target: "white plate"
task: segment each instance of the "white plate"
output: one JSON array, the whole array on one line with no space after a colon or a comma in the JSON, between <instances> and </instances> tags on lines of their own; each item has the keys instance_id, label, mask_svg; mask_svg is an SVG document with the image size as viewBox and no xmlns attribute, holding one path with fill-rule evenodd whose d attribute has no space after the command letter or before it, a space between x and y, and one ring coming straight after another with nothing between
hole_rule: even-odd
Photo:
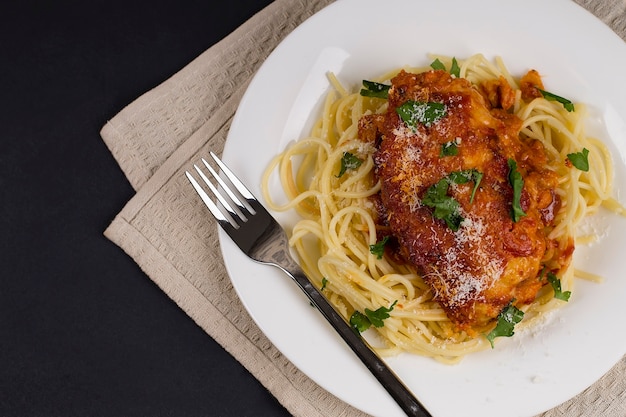
<instances>
[{"instance_id":1,"label":"white plate","mask_svg":"<svg viewBox=\"0 0 626 417\"><path fill-rule=\"evenodd\" d=\"M271 159L290 142L306 134L329 87L325 73L333 71L343 83L355 89L364 80L397 66L428 64L427 52L464 57L480 52L489 58L500 54L513 73L521 75L531 67L540 71L549 90L588 104L591 111L590 130L608 143L616 165L616 193L626 193L626 84L623 71L626 66L626 44L599 20L569 0L544 1L458 0L438 1L412 0L339 0L302 24L277 47L252 80L232 123L223 158L258 197L261 174ZM435 416L531 416L554 407L579 393L607 372L626 352L626 335L622 320L626 288L622 261L626 240L626 219L604 213L593 223L604 235L600 243L576 251L575 264L605 277L604 284L577 283L569 303L538 328L498 342L495 349L466 357L460 365L448 366L415 355L403 355L386 360ZM286 276L275 269L250 262L223 233L219 235L225 262L236 291L256 323L281 352L314 381L349 404L375 416L401 416L399 408ZM288 228L294 223L293 214L276 216Z\"/></svg>"}]
</instances>

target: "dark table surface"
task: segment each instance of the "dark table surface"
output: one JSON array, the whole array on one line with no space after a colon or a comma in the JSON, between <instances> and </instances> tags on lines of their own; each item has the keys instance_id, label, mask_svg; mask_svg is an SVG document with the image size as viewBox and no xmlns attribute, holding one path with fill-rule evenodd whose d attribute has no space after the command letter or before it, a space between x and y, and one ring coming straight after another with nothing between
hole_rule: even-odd
<instances>
[{"instance_id":1,"label":"dark table surface","mask_svg":"<svg viewBox=\"0 0 626 417\"><path fill-rule=\"evenodd\" d=\"M130 1L45 1L23 0L0 5L0 128L2 149L0 153L0 416L287 416L286 410L257 381L166 296L123 251L105 238L102 232L134 192L98 134L104 123L141 94L158 85L271 2L267 0L231 1L184 1L172 0Z\"/></svg>"}]
</instances>

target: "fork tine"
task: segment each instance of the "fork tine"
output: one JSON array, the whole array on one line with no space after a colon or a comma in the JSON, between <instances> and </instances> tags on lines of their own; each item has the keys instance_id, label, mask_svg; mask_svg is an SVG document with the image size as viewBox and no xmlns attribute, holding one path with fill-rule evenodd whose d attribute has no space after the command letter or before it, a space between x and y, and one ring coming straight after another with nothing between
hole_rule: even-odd
<instances>
[{"instance_id":1,"label":"fork tine","mask_svg":"<svg viewBox=\"0 0 626 417\"><path fill-rule=\"evenodd\" d=\"M228 213L231 217L231 219L240 218L244 221L248 221L246 217L241 217L238 213L217 189L212 183L209 179L204 173L198 166L194 164L194 167L202 179L220 203Z\"/></svg>"},{"instance_id":2,"label":"fork tine","mask_svg":"<svg viewBox=\"0 0 626 417\"><path fill-rule=\"evenodd\" d=\"M247 188L228 167L211 151L210 154L222 171L236 188L239 193L247 200L257 200Z\"/></svg>"},{"instance_id":3,"label":"fork tine","mask_svg":"<svg viewBox=\"0 0 626 417\"><path fill-rule=\"evenodd\" d=\"M247 216L242 212L247 211L254 214L239 198L224 181L219 175L203 157L201 160L205 166L218 183L238 208L237 214L245 221L247 220Z\"/></svg>"},{"instance_id":4,"label":"fork tine","mask_svg":"<svg viewBox=\"0 0 626 417\"><path fill-rule=\"evenodd\" d=\"M215 218L220 222L227 222L233 225L234 221L232 219L228 219L212 200L202 187L191 174L187 171L185 171L186 176L202 200L209 209Z\"/></svg>"}]
</instances>

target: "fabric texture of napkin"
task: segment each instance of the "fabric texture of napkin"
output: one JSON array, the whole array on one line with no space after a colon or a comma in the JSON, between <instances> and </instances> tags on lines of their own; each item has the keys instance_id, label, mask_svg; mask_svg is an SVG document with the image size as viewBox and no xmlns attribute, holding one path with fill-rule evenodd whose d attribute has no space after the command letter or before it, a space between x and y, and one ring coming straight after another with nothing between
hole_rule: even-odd
<instances>
[{"instance_id":1,"label":"fabric texture of napkin","mask_svg":"<svg viewBox=\"0 0 626 417\"><path fill-rule=\"evenodd\" d=\"M365 416L362 412L341 401L317 385L287 360L258 329L238 298L227 275L217 244L217 227L184 176L184 171L211 150L221 154L229 127L239 102L251 78L264 60L284 37L307 18L333 1L327 0L276 0L227 37L206 51L169 79L137 99L112 118L101 130L101 136L137 193L126 205L105 231L105 235L133 258L146 274L202 328L244 366L295 416ZM542 417L599 415L606 416L626 416L626 357L600 380L575 398L546 413ZM577 0L581 5L593 13L626 40L626 4L617 0Z\"/></svg>"}]
</instances>

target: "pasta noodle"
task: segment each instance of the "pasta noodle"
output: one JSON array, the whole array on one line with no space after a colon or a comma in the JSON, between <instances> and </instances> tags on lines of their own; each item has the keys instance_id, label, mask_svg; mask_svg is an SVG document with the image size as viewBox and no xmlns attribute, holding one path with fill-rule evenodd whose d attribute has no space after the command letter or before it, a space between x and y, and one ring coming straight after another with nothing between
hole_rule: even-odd
<instances>
[{"instance_id":1,"label":"pasta noodle","mask_svg":"<svg viewBox=\"0 0 626 417\"><path fill-rule=\"evenodd\" d=\"M290 242L310 280L318 286L342 315L347 319L356 311L374 310L396 304L382 326L367 334L380 354L389 355L405 352L431 357L446 363L456 363L466 354L489 348L490 344L483 335L460 330L452 324L434 296L433 291L410 264L386 255L380 258L370 250L378 242L375 207L369 198L380 191L381 185L374 175L373 146L356 138L359 120L365 115L386 112L387 101L349 92L332 73L328 75L332 89L327 95L321 115L310 134L294 143L273 159L263 176L262 183L263 196L270 209L278 211L295 210L301 218L291 232ZM587 137L584 130L585 106L577 103L575 112L569 112L559 103L540 97L528 102L521 99L519 81L511 75L500 57L491 62L480 54L458 61L460 76L475 84L504 77L516 94L512 110L523 122L519 137L540 140L548 153L549 168L559 175L558 193L562 202L550 237L564 247L570 245L581 220L603 206L622 215L626 215L624 208L611 196L613 173L611 157L605 145L597 139ZM523 308L525 316L519 326L530 326L543 313L557 308L564 302L555 298L548 284L542 288L533 303ZM569 267L559 276L563 290L572 290L575 276L598 281L597 276ZM567 155L587 148L590 170L586 172L566 166ZM271 198L268 185L273 172L277 172L288 202L280 205ZM364 162L341 177L337 175L345 152L356 155ZM382 83L394 77L401 69L396 69L373 80ZM452 65L452 57L432 55L448 68ZM577 244L594 240L589 236L577 236ZM416 74L432 68L403 68ZM551 253L546 253L546 262L550 262Z\"/></svg>"}]
</instances>

